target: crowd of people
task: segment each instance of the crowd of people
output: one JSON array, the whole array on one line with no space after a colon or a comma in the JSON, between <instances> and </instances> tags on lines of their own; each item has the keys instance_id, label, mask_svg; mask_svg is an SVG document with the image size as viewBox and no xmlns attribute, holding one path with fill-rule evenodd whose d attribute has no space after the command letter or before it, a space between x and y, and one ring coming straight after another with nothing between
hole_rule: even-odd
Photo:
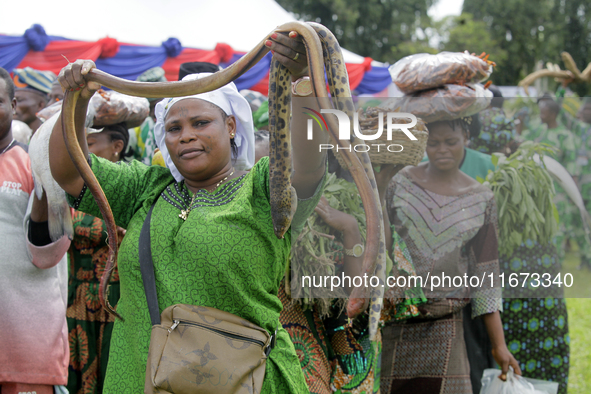
<instances>
[{"instance_id":1,"label":"crowd of people","mask_svg":"<svg viewBox=\"0 0 591 394\"><path fill-rule=\"evenodd\" d=\"M445 293L419 286L405 289L403 295L386 293L377 339L370 341L368 313L349 320L339 298L306 303L291 297L288 283L290 254L311 214L330 227L329 272L360 275L365 231L351 214L334 209L322 193L337 182L351 182L351 176L332 154L317 150L329 137L319 128L310 141L294 132L307 129L304 118L293 116L293 186L297 192L297 209L285 238L277 238L273 229L269 179L269 104L261 93L237 90L232 83L210 93L166 99L145 98L146 118L134 129L124 121L89 125L85 120L90 100L100 86L84 78L96 66L90 60L78 60L65 67L59 75L29 68L0 73L0 232L7 246L2 260L0 342L0 394L101 393L173 392L176 382L151 377L154 317L150 310L141 251L146 230L153 269L157 314L174 305L184 304L220 310L236 316L268 334L262 386L253 378L248 389L268 393L479 393L483 369L499 367L502 380L511 368L516 374L559 383L559 394L567 393L569 362L568 318L564 296L539 298L504 298L500 290L471 296L468 289ZM560 217L560 229L552 241L541 245L527 240L510 256L499 254L497 202L492 191L477 181L496 169L491 154L513 154L524 140L557 147L555 157L576 180L589 213L591 208L591 100L583 100L575 116L561 106L568 80L553 94L546 93L537 100L539 118L527 108L507 117L499 88L491 86L494 97L486 110L451 120L430 122L424 161L416 166L385 164L374 169L384 213L389 275L425 275L429 272L465 273L516 272L539 261L547 262L548 272L559 273L565 254L576 241L580 252L582 270L591 267L591 250L578 212L557 183L555 203ZM62 100L64 91L81 91L77 109L77 135L81 147L110 204L117 225L118 263L105 294L121 320L102 307L100 281L109 258L109 242L99 207L73 163L64 141L60 111L47 120L36 116L41 110ZM73 224L73 237L51 238L48 223L50 212L45 194L36 196L27 145L33 133L49 131L49 172L68 196ZM279 62L289 70L294 84L308 75L306 51L297 34L271 36L266 44ZM195 80L219 71L219 66L207 63L183 63L178 80ZM202 363L229 368L233 362L207 346L197 350ZM155 67L136 78L141 82L166 82L163 68ZM305 111L292 101L292 114ZM197 384L212 377L197 374ZM361 205L360 196L352 196L355 204Z\"/></svg>"}]
</instances>

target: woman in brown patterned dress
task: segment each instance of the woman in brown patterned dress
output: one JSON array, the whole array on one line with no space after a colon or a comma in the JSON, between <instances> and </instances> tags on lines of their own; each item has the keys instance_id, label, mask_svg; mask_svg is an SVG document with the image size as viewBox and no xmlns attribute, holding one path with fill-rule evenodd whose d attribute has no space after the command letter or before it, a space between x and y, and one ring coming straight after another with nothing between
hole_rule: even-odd
<instances>
[{"instance_id":1,"label":"woman in brown patterned dress","mask_svg":"<svg viewBox=\"0 0 591 394\"><path fill-rule=\"evenodd\" d=\"M501 289L484 286L479 292L462 286L455 287L448 283L431 291L431 281L426 277L445 276L484 275L499 274L495 200L492 192L459 170L463 157L467 126L465 121L459 120L428 124L430 132L426 150L429 161L418 166L405 168L393 178L386 196L386 201L389 219L395 230L406 243L418 275L424 279L423 290L428 300L427 304L419 306L420 316L400 323L387 324L382 331L383 343L381 378L382 394L393 393L431 394L435 393L472 394L462 324L462 308L471 301L473 310L472 318L483 316L493 347L493 356L505 375L511 365L520 374L519 365L506 346L499 312L501 308Z\"/></svg>"},{"instance_id":2,"label":"woman in brown patterned dress","mask_svg":"<svg viewBox=\"0 0 591 394\"><path fill-rule=\"evenodd\" d=\"M67 318L70 350L70 363L67 389L72 394L101 394L106 369L112 329L115 318L102 308L99 301L99 283L105 267L109 249L105 224L103 220L79 211L74 211L73 219L74 237L68 253L69 261L69 276ZM113 162L117 162L125 150L129 137L127 129L124 124L104 127L100 132L89 133L87 137L89 151ZM116 268L113 275L109 292L109 301L111 305L116 305L120 295L118 274ZM125 230L118 228L119 243L123 238Z\"/></svg>"}]
</instances>

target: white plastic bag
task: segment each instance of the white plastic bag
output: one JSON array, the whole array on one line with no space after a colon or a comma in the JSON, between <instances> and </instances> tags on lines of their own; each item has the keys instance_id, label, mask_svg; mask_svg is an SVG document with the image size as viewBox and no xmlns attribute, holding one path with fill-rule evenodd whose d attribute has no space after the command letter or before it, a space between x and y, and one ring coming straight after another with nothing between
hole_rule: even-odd
<instances>
[{"instance_id":1,"label":"white plastic bag","mask_svg":"<svg viewBox=\"0 0 591 394\"><path fill-rule=\"evenodd\" d=\"M119 93L115 91L106 91L100 88L90 100L89 106L94 112L93 127L99 128L103 126L107 126L117 124L122 122L126 122L128 128L133 128L139 126L149 114L150 107L149 102L146 98L130 96Z\"/></svg>"},{"instance_id":2,"label":"white plastic bag","mask_svg":"<svg viewBox=\"0 0 591 394\"><path fill-rule=\"evenodd\" d=\"M515 375L512 369L507 373L507 380L503 381L498 378L501 373L501 371L497 369L486 369L483 374L482 381L482 386L480 394L556 394L558 390L558 383L525 378L519 375Z\"/></svg>"},{"instance_id":3,"label":"white plastic bag","mask_svg":"<svg viewBox=\"0 0 591 394\"><path fill-rule=\"evenodd\" d=\"M526 380L533 385L535 389L545 394L558 394L559 384L560 383L529 378L525 378L525 380Z\"/></svg>"}]
</instances>

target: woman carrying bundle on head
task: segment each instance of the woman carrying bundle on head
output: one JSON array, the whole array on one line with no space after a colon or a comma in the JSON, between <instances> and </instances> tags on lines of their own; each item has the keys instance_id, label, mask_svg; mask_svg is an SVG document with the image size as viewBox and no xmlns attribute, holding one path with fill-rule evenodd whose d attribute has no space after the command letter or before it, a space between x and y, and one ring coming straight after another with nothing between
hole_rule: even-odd
<instances>
[{"instance_id":1,"label":"woman carrying bundle on head","mask_svg":"<svg viewBox=\"0 0 591 394\"><path fill-rule=\"evenodd\" d=\"M444 281L438 283L434 278L474 276L481 278L483 273L495 275L499 274L496 206L493 193L460 170L465 155L464 146L470 131L471 116L488 106L492 95L479 85L464 85L464 83L480 81L488 67L484 60L465 54L445 53L431 57L416 55L412 79L402 80L399 72L393 75L393 81L429 90L407 91L413 96L406 96L396 104L400 112L412 113L426 122L429 133L426 150L428 161L415 167L407 167L395 175L386 193L386 210L392 227L405 243L418 275L426 282L421 285L428 303L418 306L420 315L402 322L387 323L382 331L383 341L381 393L415 393L452 392L458 394L471 394L470 370L463 333L463 308L470 302L472 306L472 318L483 318L492 343L492 353L504 376L511 365L517 374L521 373L517 362L506 346L499 312L502 308L501 289L489 284L480 289L460 286ZM442 76L435 81L429 70L436 64ZM479 65L477 74L471 73L473 65ZM391 70L401 69L394 64ZM410 62L402 59L402 66Z\"/></svg>"},{"instance_id":2,"label":"woman carrying bundle on head","mask_svg":"<svg viewBox=\"0 0 591 394\"><path fill-rule=\"evenodd\" d=\"M275 235L271 216L269 174L269 159L263 158L254 167L254 142L251 109L232 83L212 92L162 100L156 107L156 138L168 168L144 165L138 162L119 166L90 154L89 161L111 205L117 223L127 231L118 256L121 296L116 312L124 319L115 322L104 392L138 393L145 387L147 391L178 392L176 384L193 384L188 392L205 392L201 387L206 386L213 392L233 392L242 386L263 393L300 393L308 390L293 345L278 321L281 307L277 294L290 251L291 234L314 209L322 193L326 156L318 151L318 143L326 143L326 135L318 130L312 140L293 137L294 186L300 200L290 229L281 240ZM84 185L65 148L59 120L50 141L52 174L76 204L78 209L99 216L98 207ZM195 368L184 368L185 375L173 377L167 368L184 362L177 357L185 356L163 344L160 359L154 356L162 343L154 340L162 333L172 341L199 331L198 339L222 329L209 326L217 323L234 327L237 333L194 346L189 351L196 359ZM276 59L288 69L295 80L307 74L307 60L305 48L300 40L280 33L268 43ZM95 65L90 61L77 61L61 71L60 80L65 89L82 89L76 120L81 123L86 103L97 88L96 83L85 83L85 76ZM255 365L251 367L251 358L227 360L230 352L250 351L261 345ZM148 247L147 257L153 262L154 292L148 289L145 261L138 255ZM154 325L150 344L150 331L154 317L148 307L156 303L156 318L162 311L162 325ZM304 120L294 116L292 130L306 130ZM193 323L186 323L179 315L198 316ZM235 382L240 368L247 371L240 382ZM203 78L203 73L185 77L189 80ZM224 344L230 344L229 352L218 351ZM161 328L168 315L170 326ZM86 143L82 140L81 147L88 154ZM243 163L239 170L233 163Z\"/></svg>"},{"instance_id":3,"label":"woman carrying bundle on head","mask_svg":"<svg viewBox=\"0 0 591 394\"><path fill-rule=\"evenodd\" d=\"M436 122L428 124L429 136L427 147L428 162L415 167L407 167L394 177L386 196L388 216L396 231L406 243L419 276L446 274L452 276L472 275L484 272L499 273L496 222L496 206L492 192L459 170L463 155L465 131L461 120L448 122ZM472 393L468 361L463 337L462 308L472 302L472 317L482 316L493 345L493 356L505 374L510 364L517 372L520 368L505 344L500 316L501 298L500 294L470 299L469 289L442 288L432 290L423 286L428 303L419 307L421 315L404 323L387 325L382 332L384 339L382 362L382 388L385 393L438 392L444 388L455 387L454 393Z\"/></svg>"}]
</instances>

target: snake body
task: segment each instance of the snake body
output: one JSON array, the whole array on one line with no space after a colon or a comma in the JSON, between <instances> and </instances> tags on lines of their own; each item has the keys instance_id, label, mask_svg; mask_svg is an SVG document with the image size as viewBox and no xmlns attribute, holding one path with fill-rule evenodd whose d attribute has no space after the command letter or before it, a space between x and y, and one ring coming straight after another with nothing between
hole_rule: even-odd
<instances>
[{"instance_id":1,"label":"snake body","mask_svg":"<svg viewBox=\"0 0 591 394\"><path fill-rule=\"evenodd\" d=\"M348 316L353 317L365 309L369 297L371 301L370 314L370 339L374 339L376 334L383 301L386 267L385 235L383 225L382 209L378 209L376 221L367 221L367 232L374 238L376 232L379 236L379 245L373 252L377 252L377 258L370 256L372 260L366 261L371 264L364 264L362 268L362 274L378 276L379 284L368 293L368 289L362 288L355 293L351 294L347 307ZM353 120L354 106L340 45L332 32L322 25L317 23L309 23L317 33L323 45L323 53L330 91L337 108L343 111ZM358 159L370 183L372 195L377 206L381 206L374 174L368 153L364 152L357 152ZM348 171L352 172L358 170L356 163L344 161L349 165ZM351 144L363 143L352 133ZM375 214L374 211L367 214Z\"/></svg>"},{"instance_id":2,"label":"snake body","mask_svg":"<svg viewBox=\"0 0 591 394\"><path fill-rule=\"evenodd\" d=\"M291 152L289 128L290 76L274 61L270 84L273 106L269 109L277 127L272 133L270 152L271 165L270 173L271 197L275 234L281 238L291 222L297 201L295 191L291 186ZM331 66L327 68L333 95L340 109L354 110L345 99L350 97L344 62L335 52L341 53L337 42L326 28L314 24L314 30L308 23L290 22L278 27L274 32L285 33L296 31L302 38L308 56L308 69L314 92L320 108L332 108L326 89L323 59L323 45ZM264 45L267 36L256 47L228 68L206 77L192 81L145 83L125 80L94 69L85 76L87 82L96 82L118 92L134 96L159 98L188 96L217 89L236 79L261 59L270 50ZM338 126L334 117L327 117L329 135L342 151L344 160L358 187L367 216L367 237L362 270L372 276L376 270L376 258L384 246L380 204L375 181L367 154L362 154L361 159L353 152L346 150L350 145L350 141L338 140ZM99 289L99 297L102 305L110 312L120 317L108 303L106 293L117 255L117 239L115 222L108 202L81 149L76 135L74 118L79 92L66 92L62 112L62 126L67 149L77 169L96 201L106 224L110 249L110 253ZM347 309L350 318L360 313L367 307L367 290L358 288L354 290ZM379 273L385 265L380 262L377 267Z\"/></svg>"},{"instance_id":3,"label":"snake body","mask_svg":"<svg viewBox=\"0 0 591 394\"><path fill-rule=\"evenodd\" d=\"M274 229L276 236L282 239L289 226L297 208L297 193L291 185L292 170L291 153L291 136L289 124L290 120L291 96L284 91L288 87L282 82L291 80L288 69L273 57L270 70L269 101L269 127L270 137L269 142L270 178L270 200Z\"/></svg>"}]
</instances>

